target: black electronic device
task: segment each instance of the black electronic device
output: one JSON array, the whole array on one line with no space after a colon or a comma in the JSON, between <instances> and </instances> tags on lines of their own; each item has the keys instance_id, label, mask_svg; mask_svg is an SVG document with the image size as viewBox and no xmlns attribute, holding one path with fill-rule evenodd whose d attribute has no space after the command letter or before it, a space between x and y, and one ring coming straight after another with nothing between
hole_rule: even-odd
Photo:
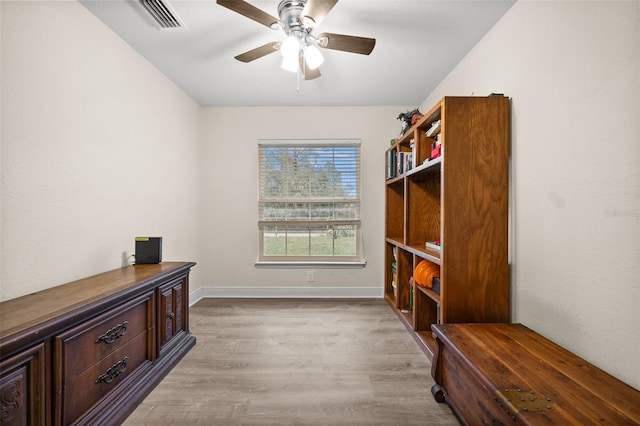
<instances>
[{"instance_id":1,"label":"black electronic device","mask_svg":"<svg viewBox=\"0 0 640 426\"><path fill-rule=\"evenodd\" d=\"M135 264L159 264L162 260L162 237L135 237Z\"/></svg>"}]
</instances>

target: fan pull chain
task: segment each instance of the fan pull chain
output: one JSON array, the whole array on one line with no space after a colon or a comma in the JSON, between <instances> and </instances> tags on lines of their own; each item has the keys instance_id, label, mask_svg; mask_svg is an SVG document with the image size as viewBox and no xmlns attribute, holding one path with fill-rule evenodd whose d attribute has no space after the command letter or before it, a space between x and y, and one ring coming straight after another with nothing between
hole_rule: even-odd
<instances>
[{"instance_id":1,"label":"fan pull chain","mask_svg":"<svg viewBox=\"0 0 640 426\"><path fill-rule=\"evenodd\" d=\"M296 89L299 94L300 90L300 82L301 68L299 65L297 73L297 85Z\"/></svg>"}]
</instances>

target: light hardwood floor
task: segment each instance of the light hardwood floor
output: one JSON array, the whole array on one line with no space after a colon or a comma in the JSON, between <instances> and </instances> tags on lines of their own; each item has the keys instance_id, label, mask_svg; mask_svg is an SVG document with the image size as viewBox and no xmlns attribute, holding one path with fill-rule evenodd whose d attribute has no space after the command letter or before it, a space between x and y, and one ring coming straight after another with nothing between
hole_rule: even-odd
<instances>
[{"instance_id":1,"label":"light hardwood floor","mask_svg":"<svg viewBox=\"0 0 640 426\"><path fill-rule=\"evenodd\" d=\"M314 425L460 425L448 406L434 402L430 392L433 381L430 375L430 363L383 299L352 300L332 299L203 299L190 309L191 332L198 338L196 345L132 414L125 425Z\"/></svg>"}]
</instances>

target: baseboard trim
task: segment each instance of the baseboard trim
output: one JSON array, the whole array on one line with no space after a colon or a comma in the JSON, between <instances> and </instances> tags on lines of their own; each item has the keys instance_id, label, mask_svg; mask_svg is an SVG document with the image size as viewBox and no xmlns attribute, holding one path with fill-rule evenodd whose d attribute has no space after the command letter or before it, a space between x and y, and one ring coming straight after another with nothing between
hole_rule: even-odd
<instances>
[{"instance_id":1,"label":"baseboard trim","mask_svg":"<svg viewBox=\"0 0 640 426\"><path fill-rule=\"evenodd\" d=\"M205 287L196 290L190 294L189 298L190 306L205 298L384 298L383 289L379 287Z\"/></svg>"}]
</instances>

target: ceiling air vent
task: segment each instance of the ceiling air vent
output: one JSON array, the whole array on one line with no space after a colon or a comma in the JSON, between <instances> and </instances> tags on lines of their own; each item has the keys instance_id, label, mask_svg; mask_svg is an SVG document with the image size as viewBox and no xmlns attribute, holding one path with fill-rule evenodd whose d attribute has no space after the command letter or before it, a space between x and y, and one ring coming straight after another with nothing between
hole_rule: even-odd
<instances>
[{"instance_id":1,"label":"ceiling air vent","mask_svg":"<svg viewBox=\"0 0 640 426\"><path fill-rule=\"evenodd\" d=\"M170 6L161 0L139 0L140 3L159 25L161 29L181 28L183 26L176 14L173 11Z\"/></svg>"}]
</instances>

